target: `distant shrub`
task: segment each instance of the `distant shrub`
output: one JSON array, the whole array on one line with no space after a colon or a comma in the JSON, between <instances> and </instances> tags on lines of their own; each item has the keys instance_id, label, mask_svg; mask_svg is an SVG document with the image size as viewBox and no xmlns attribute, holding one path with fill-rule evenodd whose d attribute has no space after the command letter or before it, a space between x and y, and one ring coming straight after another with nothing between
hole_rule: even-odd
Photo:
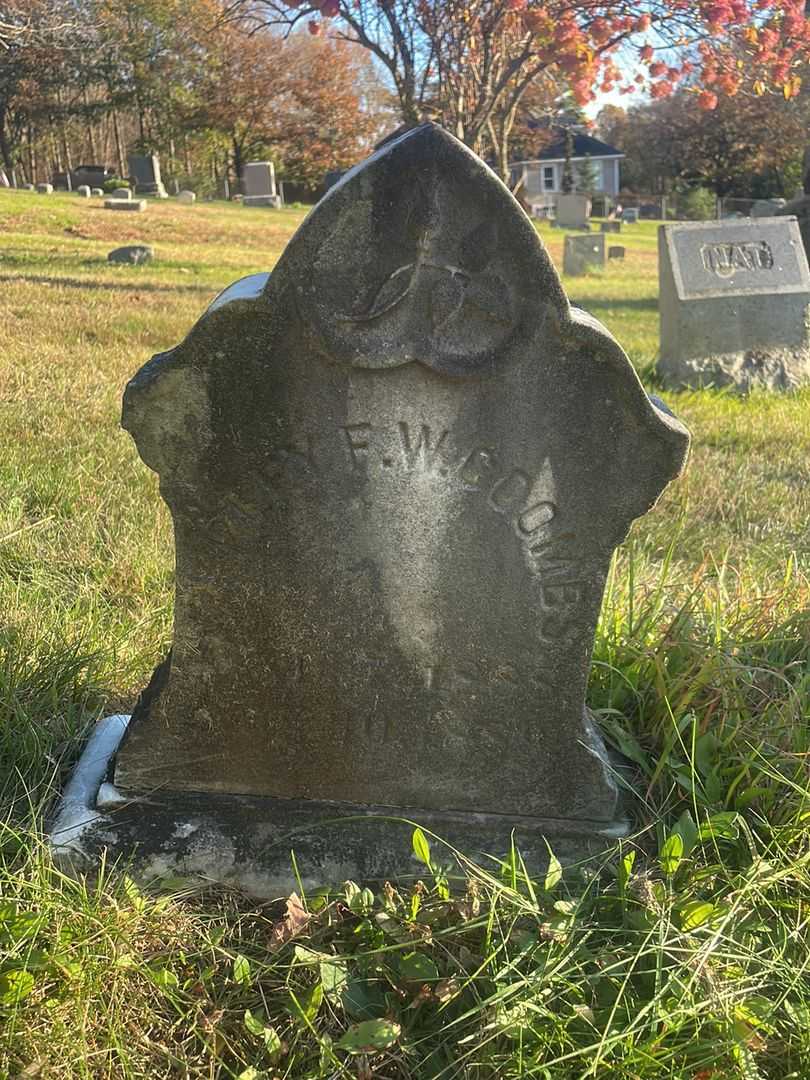
<instances>
[{"instance_id":1,"label":"distant shrub","mask_svg":"<svg viewBox=\"0 0 810 1080\"><path fill-rule=\"evenodd\" d=\"M688 220L707 220L714 219L716 215L716 197L714 192L707 188L701 187L694 187L687 192L682 201L682 214Z\"/></svg>"},{"instance_id":2,"label":"distant shrub","mask_svg":"<svg viewBox=\"0 0 810 1080\"><path fill-rule=\"evenodd\" d=\"M130 188L131 186L129 181L121 178L112 178L105 181L103 185L103 189L105 193L109 193L117 189L124 188Z\"/></svg>"}]
</instances>

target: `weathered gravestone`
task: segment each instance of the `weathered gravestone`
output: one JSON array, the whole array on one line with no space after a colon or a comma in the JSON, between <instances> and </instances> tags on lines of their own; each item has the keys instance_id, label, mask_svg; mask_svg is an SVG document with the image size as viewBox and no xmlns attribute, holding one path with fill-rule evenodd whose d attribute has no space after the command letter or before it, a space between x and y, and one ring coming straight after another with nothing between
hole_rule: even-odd
<instances>
[{"instance_id":1,"label":"weathered gravestone","mask_svg":"<svg viewBox=\"0 0 810 1080\"><path fill-rule=\"evenodd\" d=\"M639 210L636 206L631 208L624 208L622 212L622 221L628 224L636 224L639 220Z\"/></svg>"},{"instance_id":2,"label":"weathered gravestone","mask_svg":"<svg viewBox=\"0 0 810 1080\"><path fill-rule=\"evenodd\" d=\"M547 841L564 857L624 832L612 767L584 699L595 628L612 551L682 467L689 439L684 427L649 400L622 349L598 322L569 306L549 257L530 222L505 187L468 149L438 127L424 125L390 142L333 187L300 228L272 273L245 278L221 294L181 345L152 359L126 387L123 418L173 514L176 540L176 606L173 650L143 694L121 745L122 718L109 718L85 752L51 835L58 856L77 863L104 848L133 856L139 873L198 873L269 895L291 883L290 848L304 883L420 872L411 850L411 827L391 818L415 819L470 852L506 853L514 837L531 866L543 864Z\"/></svg>"},{"instance_id":3,"label":"weathered gravestone","mask_svg":"<svg viewBox=\"0 0 810 1080\"><path fill-rule=\"evenodd\" d=\"M94 197L104 197L104 190L100 188L91 188L91 195Z\"/></svg>"},{"instance_id":4,"label":"weathered gravestone","mask_svg":"<svg viewBox=\"0 0 810 1080\"><path fill-rule=\"evenodd\" d=\"M668 385L725 385L743 392L759 386L785 390L810 380L810 340L808 336L808 305L810 301L810 275L796 220L781 217L718 223L681 223L659 227L660 343L659 373Z\"/></svg>"},{"instance_id":5,"label":"weathered gravestone","mask_svg":"<svg viewBox=\"0 0 810 1080\"><path fill-rule=\"evenodd\" d=\"M610 220L608 221L603 221L600 226L600 231L603 233L620 233L622 228L622 222L619 220Z\"/></svg>"},{"instance_id":6,"label":"weathered gravestone","mask_svg":"<svg viewBox=\"0 0 810 1080\"><path fill-rule=\"evenodd\" d=\"M154 251L152 247L148 245L138 244L119 247L108 253L107 262L134 265L140 265L152 261L154 257Z\"/></svg>"},{"instance_id":7,"label":"weathered gravestone","mask_svg":"<svg viewBox=\"0 0 810 1080\"><path fill-rule=\"evenodd\" d=\"M555 222L559 227L578 228L582 229L588 227L588 222L591 212L591 201L588 195L577 193L560 194L556 197L555 216Z\"/></svg>"},{"instance_id":8,"label":"weathered gravestone","mask_svg":"<svg viewBox=\"0 0 810 1080\"><path fill-rule=\"evenodd\" d=\"M91 198L91 190L89 186L85 185L79 185L76 189L76 193L79 197L86 198Z\"/></svg>"},{"instance_id":9,"label":"weathered gravestone","mask_svg":"<svg viewBox=\"0 0 810 1080\"><path fill-rule=\"evenodd\" d=\"M195 203L196 199L196 195L193 191L187 190L182 190L177 195L178 202L182 204L187 204L189 205Z\"/></svg>"},{"instance_id":10,"label":"weathered gravestone","mask_svg":"<svg viewBox=\"0 0 810 1080\"><path fill-rule=\"evenodd\" d=\"M274 166L272 162L248 162L244 167L242 180L244 189L243 205L250 207L267 206L280 209L281 199L276 190Z\"/></svg>"},{"instance_id":11,"label":"weathered gravestone","mask_svg":"<svg viewBox=\"0 0 810 1080\"><path fill-rule=\"evenodd\" d=\"M160 198L169 198L161 178L160 164L158 156L154 154L146 155L131 155L127 158L130 174L134 181L136 195L150 195Z\"/></svg>"},{"instance_id":12,"label":"weathered gravestone","mask_svg":"<svg viewBox=\"0 0 810 1080\"><path fill-rule=\"evenodd\" d=\"M608 247L608 259L624 260L626 248L621 245L613 245Z\"/></svg>"},{"instance_id":13,"label":"weathered gravestone","mask_svg":"<svg viewBox=\"0 0 810 1080\"><path fill-rule=\"evenodd\" d=\"M567 235L564 242L564 253L563 270L566 275L573 276L585 274L591 270L604 268L605 264L605 233L583 236Z\"/></svg>"},{"instance_id":14,"label":"weathered gravestone","mask_svg":"<svg viewBox=\"0 0 810 1080\"><path fill-rule=\"evenodd\" d=\"M52 184L48 183L39 183L36 187L37 192L40 194L44 194L49 195L53 193L54 189Z\"/></svg>"},{"instance_id":15,"label":"weathered gravestone","mask_svg":"<svg viewBox=\"0 0 810 1080\"><path fill-rule=\"evenodd\" d=\"M111 196L112 199L132 201L132 192L130 188L117 188L112 191Z\"/></svg>"}]
</instances>

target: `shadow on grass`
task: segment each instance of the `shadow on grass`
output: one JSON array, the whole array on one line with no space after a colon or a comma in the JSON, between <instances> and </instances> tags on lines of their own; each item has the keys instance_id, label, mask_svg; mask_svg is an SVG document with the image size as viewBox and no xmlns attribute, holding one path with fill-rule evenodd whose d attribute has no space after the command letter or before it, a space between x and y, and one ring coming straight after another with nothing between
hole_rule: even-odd
<instances>
[{"instance_id":1,"label":"shadow on grass","mask_svg":"<svg viewBox=\"0 0 810 1080\"><path fill-rule=\"evenodd\" d=\"M633 311L658 311L658 297L627 298L623 297L596 299L590 297L584 298L578 298L574 295L569 294L570 302L574 305L595 314L601 311L615 311L623 308Z\"/></svg>"},{"instance_id":2,"label":"shadow on grass","mask_svg":"<svg viewBox=\"0 0 810 1080\"><path fill-rule=\"evenodd\" d=\"M133 281L119 282L99 281L95 279L82 279L49 275L26 274L0 274L0 282L6 281L66 287L90 290L155 292L199 293L215 295L221 287L204 284L162 284Z\"/></svg>"}]
</instances>

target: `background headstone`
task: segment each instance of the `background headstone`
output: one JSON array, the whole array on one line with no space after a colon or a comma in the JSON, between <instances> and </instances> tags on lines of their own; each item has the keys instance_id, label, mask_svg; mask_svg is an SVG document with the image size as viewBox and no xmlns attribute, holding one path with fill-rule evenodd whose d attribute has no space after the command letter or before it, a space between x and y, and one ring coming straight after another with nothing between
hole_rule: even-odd
<instances>
[{"instance_id":1,"label":"background headstone","mask_svg":"<svg viewBox=\"0 0 810 1080\"><path fill-rule=\"evenodd\" d=\"M178 193L177 198L180 203L185 204L193 204L196 200L196 195L194 192L187 190L183 190Z\"/></svg>"},{"instance_id":2,"label":"background headstone","mask_svg":"<svg viewBox=\"0 0 810 1080\"><path fill-rule=\"evenodd\" d=\"M128 245L117 248L107 254L107 262L135 265L139 265L151 261L154 256L154 251L149 245Z\"/></svg>"},{"instance_id":3,"label":"background headstone","mask_svg":"<svg viewBox=\"0 0 810 1080\"><path fill-rule=\"evenodd\" d=\"M555 222L559 227L582 228L588 225L588 220L591 214L591 201L588 195L577 193L560 194L556 197Z\"/></svg>"},{"instance_id":4,"label":"background headstone","mask_svg":"<svg viewBox=\"0 0 810 1080\"><path fill-rule=\"evenodd\" d=\"M281 199L276 189L274 166L271 161L263 162L249 162L244 166L242 179L244 192L242 204L250 207L265 206L280 208L281 204Z\"/></svg>"},{"instance_id":5,"label":"background headstone","mask_svg":"<svg viewBox=\"0 0 810 1080\"><path fill-rule=\"evenodd\" d=\"M91 198L91 190L89 186L85 185L80 185L75 189L77 195L83 198Z\"/></svg>"},{"instance_id":6,"label":"background headstone","mask_svg":"<svg viewBox=\"0 0 810 1080\"><path fill-rule=\"evenodd\" d=\"M137 707L79 847L135 852L141 871L199 872L265 894L291 881L290 846L304 884L415 871L410 828L389 820L404 813L469 851L507 852L513 839L532 866L546 859L546 837L562 857L625 830L612 768L584 700L595 628L613 549L682 467L689 439L683 427L648 398L622 349L593 318L570 309L554 268L529 219L489 168L444 130L426 124L389 143L332 189L301 226L272 272L241 280L219 297L181 345L147 363L126 388L123 419L144 461L157 472L176 527L175 643ZM319 822L382 812L387 817L336 829ZM107 815L110 794L130 802L126 813Z\"/></svg>"},{"instance_id":7,"label":"background headstone","mask_svg":"<svg viewBox=\"0 0 810 1080\"><path fill-rule=\"evenodd\" d=\"M129 171L135 185L135 193L139 195L149 195L161 198L169 197L162 182L159 159L155 153L147 155L129 155L128 160Z\"/></svg>"},{"instance_id":8,"label":"background headstone","mask_svg":"<svg viewBox=\"0 0 810 1080\"><path fill-rule=\"evenodd\" d=\"M718 223L681 223L659 227L660 331L661 352L658 371L667 384L696 386L712 384L747 391L756 385L785 390L810 380L810 346L807 317L810 300L810 275L796 219L775 217Z\"/></svg>"},{"instance_id":9,"label":"background headstone","mask_svg":"<svg viewBox=\"0 0 810 1080\"><path fill-rule=\"evenodd\" d=\"M133 196L130 188L118 188L112 191L111 196L112 199L125 200L131 200Z\"/></svg>"},{"instance_id":10,"label":"background headstone","mask_svg":"<svg viewBox=\"0 0 810 1080\"><path fill-rule=\"evenodd\" d=\"M620 233L622 228L622 222L619 220L611 220L609 221L603 221L600 226L600 231L603 233Z\"/></svg>"},{"instance_id":11,"label":"background headstone","mask_svg":"<svg viewBox=\"0 0 810 1080\"><path fill-rule=\"evenodd\" d=\"M91 195L94 197L103 197L105 193L103 189L99 188L91 188Z\"/></svg>"},{"instance_id":12,"label":"background headstone","mask_svg":"<svg viewBox=\"0 0 810 1080\"><path fill-rule=\"evenodd\" d=\"M22 190L28 191L32 192L36 190L34 183L26 183L22 185Z\"/></svg>"},{"instance_id":13,"label":"background headstone","mask_svg":"<svg viewBox=\"0 0 810 1080\"><path fill-rule=\"evenodd\" d=\"M751 216L755 218L764 217L771 217L777 215L785 205L785 199L779 198L777 199L762 199L754 201L751 211Z\"/></svg>"},{"instance_id":14,"label":"background headstone","mask_svg":"<svg viewBox=\"0 0 810 1080\"><path fill-rule=\"evenodd\" d=\"M614 245L608 247L608 259L614 259L623 260L625 256L625 247L620 245Z\"/></svg>"},{"instance_id":15,"label":"background headstone","mask_svg":"<svg viewBox=\"0 0 810 1080\"><path fill-rule=\"evenodd\" d=\"M798 223L806 257L810 260L810 195L799 194L795 198L776 211L776 216L790 216L795 217Z\"/></svg>"},{"instance_id":16,"label":"background headstone","mask_svg":"<svg viewBox=\"0 0 810 1080\"><path fill-rule=\"evenodd\" d=\"M566 235L564 242L564 251L563 270L566 275L573 276L585 274L592 270L603 268L605 264L605 233L584 236Z\"/></svg>"},{"instance_id":17,"label":"background headstone","mask_svg":"<svg viewBox=\"0 0 810 1080\"><path fill-rule=\"evenodd\" d=\"M639 221L639 208L631 207L633 208L624 208L622 212L622 219L625 223L634 224Z\"/></svg>"},{"instance_id":18,"label":"background headstone","mask_svg":"<svg viewBox=\"0 0 810 1080\"><path fill-rule=\"evenodd\" d=\"M49 195L52 194L54 189L52 184L48 183L39 183L36 187L37 192L41 194L45 194Z\"/></svg>"}]
</instances>

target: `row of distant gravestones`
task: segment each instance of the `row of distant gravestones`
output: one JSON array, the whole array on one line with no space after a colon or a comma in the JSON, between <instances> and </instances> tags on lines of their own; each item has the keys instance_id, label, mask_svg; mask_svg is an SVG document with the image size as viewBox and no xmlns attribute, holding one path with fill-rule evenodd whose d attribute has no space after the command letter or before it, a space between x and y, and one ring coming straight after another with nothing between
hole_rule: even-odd
<instances>
[{"instance_id":1,"label":"row of distant gravestones","mask_svg":"<svg viewBox=\"0 0 810 1080\"><path fill-rule=\"evenodd\" d=\"M668 225L659 229L660 376L670 385L726 385L744 391L760 386L787 390L810 380L810 353L805 322L810 301L810 276L799 226L790 213L796 213L805 233L810 219L810 199L799 199L776 211L784 216ZM622 220L602 222L600 234L565 235L563 270L571 278L605 266L608 259L624 259L625 248L616 244L606 248L606 235L622 231ZM245 205L278 206L272 162L251 162L244 167ZM557 224L572 229L589 230L587 196L574 194L558 196ZM147 201L133 198L130 189L118 189L103 204L111 210L145 211ZM138 252L130 248L111 253L111 261L148 261L152 252L143 246ZM149 182L157 194L164 194L156 158L145 159L151 168ZM81 185L76 193L87 198L104 193ZM194 203L195 193L183 190L177 197L180 203ZM50 194L53 186L40 183L39 191ZM627 221L634 212L624 211Z\"/></svg>"}]
</instances>

